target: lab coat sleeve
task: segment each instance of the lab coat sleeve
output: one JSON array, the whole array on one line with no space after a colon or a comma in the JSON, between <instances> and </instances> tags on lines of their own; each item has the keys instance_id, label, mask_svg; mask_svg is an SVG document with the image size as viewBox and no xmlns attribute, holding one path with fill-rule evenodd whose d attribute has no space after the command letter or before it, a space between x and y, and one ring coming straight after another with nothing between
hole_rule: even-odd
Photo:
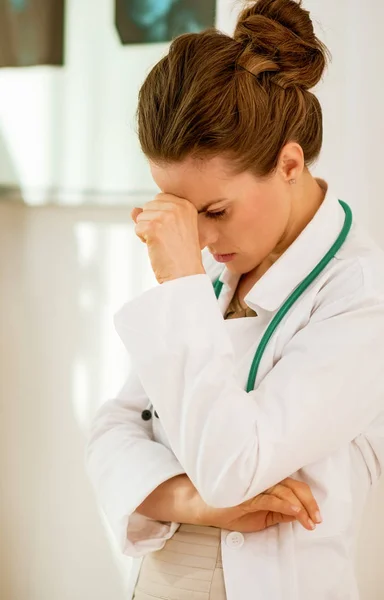
<instances>
[{"instance_id":1,"label":"lab coat sleeve","mask_svg":"<svg viewBox=\"0 0 384 600\"><path fill-rule=\"evenodd\" d=\"M304 467L325 457L362 433L383 408L384 394L384 379L382 375L384 360L384 300L363 300L357 293L316 310L309 324L297 333L287 344L281 358L253 392L248 393L235 382L233 349L209 279L206 275L195 275L171 281L151 290L123 307L115 318L115 325L137 369L144 387L154 404L175 454L204 500L213 507L230 507L248 500Z\"/></svg>"},{"instance_id":2,"label":"lab coat sleeve","mask_svg":"<svg viewBox=\"0 0 384 600\"><path fill-rule=\"evenodd\" d=\"M145 517L136 512L136 509L150 493L166 480L185 472L174 455L169 449L153 440L151 421L146 422L141 419L141 412L148 407L148 399L136 374L133 371L117 398L102 405L93 419L86 448L85 459L87 473L95 491L98 503L121 552L132 557L140 557L153 551L161 549L178 528L179 523L159 522Z\"/></svg>"}]
</instances>

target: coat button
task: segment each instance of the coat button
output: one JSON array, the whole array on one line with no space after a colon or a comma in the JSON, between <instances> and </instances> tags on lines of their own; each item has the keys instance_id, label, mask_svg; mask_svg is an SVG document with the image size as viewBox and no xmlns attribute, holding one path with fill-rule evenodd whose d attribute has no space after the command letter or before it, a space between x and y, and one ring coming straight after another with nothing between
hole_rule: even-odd
<instances>
[{"instance_id":1,"label":"coat button","mask_svg":"<svg viewBox=\"0 0 384 600\"><path fill-rule=\"evenodd\" d=\"M143 410L141 416L144 421L149 421L152 417L152 412L149 410Z\"/></svg>"},{"instance_id":2,"label":"coat button","mask_svg":"<svg viewBox=\"0 0 384 600\"><path fill-rule=\"evenodd\" d=\"M226 537L226 545L231 548L239 548L243 546L244 542L244 536L239 532L230 532Z\"/></svg>"}]
</instances>

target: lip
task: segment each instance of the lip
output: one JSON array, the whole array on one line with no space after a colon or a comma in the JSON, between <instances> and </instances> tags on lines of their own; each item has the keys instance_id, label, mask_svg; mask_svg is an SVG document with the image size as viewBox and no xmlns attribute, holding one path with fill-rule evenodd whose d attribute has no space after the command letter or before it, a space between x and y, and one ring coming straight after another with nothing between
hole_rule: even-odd
<instances>
[{"instance_id":1,"label":"lip","mask_svg":"<svg viewBox=\"0 0 384 600\"><path fill-rule=\"evenodd\" d=\"M229 262L234 259L234 257L237 255L234 253L232 254L213 254L214 259L218 262L221 263L225 263Z\"/></svg>"}]
</instances>

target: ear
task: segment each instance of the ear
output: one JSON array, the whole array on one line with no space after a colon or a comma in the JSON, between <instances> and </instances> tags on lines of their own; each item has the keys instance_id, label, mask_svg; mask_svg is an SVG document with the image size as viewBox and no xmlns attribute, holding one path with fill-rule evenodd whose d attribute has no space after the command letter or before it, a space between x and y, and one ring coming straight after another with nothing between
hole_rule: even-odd
<instances>
[{"instance_id":1,"label":"ear","mask_svg":"<svg viewBox=\"0 0 384 600\"><path fill-rule=\"evenodd\" d=\"M301 146L295 142L288 142L283 148L280 154L277 167L277 171L286 183L298 180L302 174L305 168L304 152Z\"/></svg>"}]
</instances>

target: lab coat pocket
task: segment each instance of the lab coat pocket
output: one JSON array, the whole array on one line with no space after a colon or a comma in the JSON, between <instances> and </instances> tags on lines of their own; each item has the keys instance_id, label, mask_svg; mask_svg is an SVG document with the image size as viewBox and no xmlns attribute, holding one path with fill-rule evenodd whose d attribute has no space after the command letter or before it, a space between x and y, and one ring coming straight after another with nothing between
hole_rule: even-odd
<instances>
[{"instance_id":1,"label":"lab coat pocket","mask_svg":"<svg viewBox=\"0 0 384 600\"><path fill-rule=\"evenodd\" d=\"M346 501L338 499L335 497L330 498L321 504L322 523L316 524L316 528L312 531L305 529L302 525L297 522L294 523L294 531L296 539L305 540L312 540L324 538L332 538L342 536L351 526L353 519L353 505L352 501Z\"/></svg>"},{"instance_id":2,"label":"lab coat pocket","mask_svg":"<svg viewBox=\"0 0 384 600\"><path fill-rule=\"evenodd\" d=\"M312 539L338 536L346 532L351 526L354 520L354 507L352 495L350 458L348 451L342 451L300 470L293 478L297 478L307 483L319 507L323 521L316 525L316 529L312 531L304 529L299 523L294 522L295 535L300 538L307 538Z\"/></svg>"}]
</instances>

